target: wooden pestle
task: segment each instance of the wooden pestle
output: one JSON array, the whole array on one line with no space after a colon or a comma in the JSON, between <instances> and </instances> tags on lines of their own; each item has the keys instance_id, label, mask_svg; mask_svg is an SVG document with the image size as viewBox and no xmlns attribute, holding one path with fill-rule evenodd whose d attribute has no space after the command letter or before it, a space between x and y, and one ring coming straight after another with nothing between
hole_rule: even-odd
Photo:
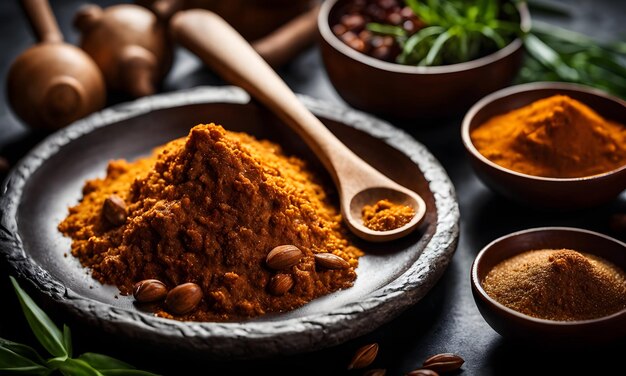
<instances>
[{"instance_id":1,"label":"wooden pestle","mask_svg":"<svg viewBox=\"0 0 626 376\"><path fill-rule=\"evenodd\" d=\"M52 130L57 129L102 108L106 101L106 88L101 72L91 58L82 50L63 41L63 37L47 0L22 0L21 4L38 42L19 55L12 64L7 75L7 93L9 102L13 110L25 123L34 128Z\"/></svg>"},{"instance_id":2,"label":"wooden pestle","mask_svg":"<svg viewBox=\"0 0 626 376\"><path fill-rule=\"evenodd\" d=\"M252 46L270 66L277 69L285 65L307 48L314 44L317 34L317 18L321 2L315 2L311 9L295 17L271 32L264 36L251 42ZM162 21L167 22L178 11L188 8L186 0L156 0L154 1L138 1L142 4L153 11Z\"/></svg>"},{"instance_id":3,"label":"wooden pestle","mask_svg":"<svg viewBox=\"0 0 626 376\"><path fill-rule=\"evenodd\" d=\"M104 9L96 5L87 5L82 7L74 17L74 26L81 31L81 46L94 60L103 72L108 88L112 91L128 94L133 97L138 97L154 94L157 90L162 80L171 67L173 56L172 46L167 33L165 25L154 13L144 7L133 4L120 4L110 6Z\"/></svg>"}]
</instances>

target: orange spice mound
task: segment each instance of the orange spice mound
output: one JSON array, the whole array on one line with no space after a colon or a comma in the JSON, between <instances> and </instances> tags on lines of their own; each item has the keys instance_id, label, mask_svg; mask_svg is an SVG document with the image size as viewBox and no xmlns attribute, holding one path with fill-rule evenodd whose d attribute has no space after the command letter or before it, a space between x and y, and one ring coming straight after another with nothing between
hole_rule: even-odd
<instances>
[{"instance_id":1,"label":"orange spice mound","mask_svg":"<svg viewBox=\"0 0 626 376\"><path fill-rule=\"evenodd\" d=\"M564 95L555 95L501 115L495 116L471 131L472 142L480 153L492 161L508 169L535 176L562 178L569 178L589 176L614 170L626 164L626 126L604 119L585 104Z\"/></svg>"},{"instance_id":2,"label":"orange spice mound","mask_svg":"<svg viewBox=\"0 0 626 376\"><path fill-rule=\"evenodd\" d=\"M554 250L550 249L524 252L502 262L489 271L483 282L483 286L488 295L507 307L530 316L552 320L567 321L593 319L614 313L626 307L626 273L617 266L599 257L566 249Z\"/></svg>"},{"instance_id":3,"label":"orange spice mound","mask_svg":"<svg viewBox=\"0 0 626 376\"><path fill-rule=\"evenodd\" d=\"M230 132L215 124L194 126L186 138L177 139L155 150L151 156L132 162L122 160L110 161L105 178L90 180L84 186L83 199L69 210L69 215L59 225L59 230L72 239L72 254L92 270L93 277L102 282L117 285L122 293L129 294L135 282L153 277L162 281L170 288L186 282L195 282L203 290L203 299L197 309L191 313L175 317L167 313L164 306L157 307L157 315L185 320L204 321L228 321L295 309L324 294L351 286L355 280L360 250L353 246L339 214L328 195L329 191L301 159L285 155L279 146L268 141L258 140L247 134ZM294 244L305 253L299 263L280 273L290 273L295 283L290 291L280 297L268 293L268 284L275 272L267 267L265 259L269 251L281 244ZM116 194L127 204L128 217L120 227L111 226L101 214L104 200L111 194ZM328 251L350 263L349 269L333 270L316 267L313 254Z\"/></svg>"},{"instance_id":4,"label":"orange spice mound","mask_svg":"<svg viewBox=\"0 0 626 376\"><path fill-rule=\"evenodd\" d=\"M370 229L377 231L386 231L395 229L401 227L411 221L411 219L416 215L414 209L408 206L396 204L386 199L384 199L377 202L373 205L365 205L362 210L362 214L363 224Z\"/></svg>"}]
</instances>

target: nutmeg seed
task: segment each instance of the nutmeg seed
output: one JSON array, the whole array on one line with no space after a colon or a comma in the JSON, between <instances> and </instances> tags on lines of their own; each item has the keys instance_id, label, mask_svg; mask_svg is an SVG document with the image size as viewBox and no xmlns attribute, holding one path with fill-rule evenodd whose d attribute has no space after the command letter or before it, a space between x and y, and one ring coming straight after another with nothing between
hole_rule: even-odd
<instances>
[{"instance_id":1,"label":"nutmeg seed","mask_svg":"<svg viewBox=\"0 0 626 376\"><path fill-rule=\"evenodd\" d=\"M463 358L455 354L451 353L444 353L440 354L434 355L424 361L422 367L427 368L433 370L437 372L447 372L456 370L460 368L464 362Z\"/></svg>"},{"instance_id":2,"label":"nutmeg seed","mask_svg":"<svg viewBox=\"0 0 626 376\"><path fill-rule=\"evenodd\" d=\"M409 372L404 376L439 376L439 374L431 369L421 368L422 369L417 369Z\"/></svg>"},{"instance_id":3,"label":"nutmeg seed","mask_svg":"<svg viewBox=\"0 0 626 376\"><path fill-rule=\"evenodd\" d=\"M119 226L125 223L127 216L126 205L123 199L116 195L109 195L105 200L103 204L102 213L105 219L110 223L115 226Z\"/></svg>"},{"instance_id":4,"label":"nutmeg seed","mask_svg":"<svg viewBox=\"0 0 626 376\"><path fill-rule=\"evenodd\" d=\"M350 267L349 263L341 257L331 253L318 253L314 255L316 263L320 266L329 269L346 269Z\"/></svg>"},{"instance_id":5,"label":"nutmeg seed","mask_svg":"<svg viewBox=\"0 0 626 376\"><path fill-rule=\"evenodd\" d=\"M164 283L158 280L154 279L148 279L135 283L133 290L133 296L137 301L142 303L153 302L164 299L168 293L167 288Z\"/></svg>"},{"instance_id":6,"label":"nutmeg seed","mask_svg":"<svg viewBox=\"0 0 626 376\"><path fill-rule=\"evenodd\" d=\"M282 274L277 274L270 279L269 288L270 292L275 295L283 295L289 291L293 286L294 282L292 277L290 274L286 274L280 273Z\"/></svg>"},{"instance_id":7,"label":"nutmeg seed","mask_svg":"<svg viewBox=\"0 0 626 376\"><path fill-rule=\"evenodd\" d=\"M379 346L377 343L372 343L363 346L356 351L349 365L348 364L348 369L355 369L364 368L372 364L376 357L378 352Z\"/></svg>"},{"instance_id":8,"label":"nutmeg seed","mask_svg":"<svg viewBox=\"0 0 626 376\"><path fill-rule=\"evenodd\" d=\"M266 263L269 268L276 270L280 270L288 268L298 263L303 256L303 252L297 247L293 245L282 245L274 248L269 252L266 258Z\"/></svg>"},{"instance_id":9,"label":"nutmeg seed","mask_svg":"<svg viewBox=\"0 0 626 376\"><path fill-rule=\"evenodd\" d=\"M166 305L172 313L179 314L184 314L190 312L195 309L200 302L203 296L200 286L194 283L184 283L170 290L166 297L165 302Z\"/></svg>"}]
</instances>

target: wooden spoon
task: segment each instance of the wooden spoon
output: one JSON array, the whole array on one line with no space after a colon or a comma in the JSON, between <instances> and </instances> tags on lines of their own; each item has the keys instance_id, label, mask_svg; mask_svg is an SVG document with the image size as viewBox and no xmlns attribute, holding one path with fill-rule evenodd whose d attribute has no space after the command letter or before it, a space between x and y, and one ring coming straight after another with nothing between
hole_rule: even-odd
<instances>
[{"instance_id":1,"label":"wooden spoon","mask_svg":"<svg viewBox=\"0 0 626 376\"><path fill-rule=\"evenodd\" d=\"M406 235L417 228L424 218L426 206L422 198L416 193L396 183L362 160L333 135L302 103L278 75L258 54L242 36L218 15L210 11L197 9L178 12L171 20L170 29L178 42L198 56L227 80L242 87L258 100L263 103L303 138L318 157L331 175L339 191L341 212L345 222L352 232L365 240L378 242L392 240ZM407 205L413 208L416 214L409 223L397 229L386 231L375 231L364 226L361 217L361 212L364 205L373 204L383 199L388 199L395 203Z\"/></svg>"},{"instance_id":2,"label":"wooden spoon","mask_svg":"<svg viewBox=\"0 0 626 376\"><path fill-rule=\"evenodd\" d=\"M291 61L299 54L314 44L317 36L317 19L321 5L321 1L312 5L309 10L304 11L265 35L251 42L252 46L267 63L275 69L282 67ZM186 9L187 5L185 0L154 0L150 1L139 1L138 3L153 11L162 22L167 23L176 12Z\"/></svg>"},{"instance_id":3,"label":"wooden spoon","mask_svg":"<svg viewBox=\"0 0 626 376\"><path fill-rule=\"evenodd\" d=\"M38 42L19 55L12 64L7 76L7 95L12 108L19 117L31 127L49 130L59 129L72 122L102 108L106 101L106 88L102 74L92 59L81 49L63 41L63 37L47 0L22 0L21 5L37 38Z\"/></svg>"}]
</instances>

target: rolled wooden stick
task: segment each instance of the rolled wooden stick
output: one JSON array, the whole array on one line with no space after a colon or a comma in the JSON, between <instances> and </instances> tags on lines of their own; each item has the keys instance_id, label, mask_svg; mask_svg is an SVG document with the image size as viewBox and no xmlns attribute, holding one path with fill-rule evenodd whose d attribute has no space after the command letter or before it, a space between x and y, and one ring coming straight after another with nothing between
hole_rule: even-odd
<instances>
[{"instance_id":1,"label":"rolled wooden stick","mask_svg":"<svg viewBox=\"0 0 626 376\"><path fill-rule=\"evenodd\" d=\"M20 4L27 17L29 23L39 42L63 42L63 36L59 28L50 6L48 0L21 0Z\"/></svg>"},{"instance_id":2,"label":"rolled wooden stick","mask_svg":"<svg viewBox=\"0 0 626 376\"><path fill-rule=\"evenodd\" d=\"M263 58L268 64L274 68L281 67L290 61L307 48L314 44L317 34L317 18L319 13L320 3L317 3L312 9L296 17L274 31L264 37L252 42L252 46Z\"/></svg>"}]
</instances>

